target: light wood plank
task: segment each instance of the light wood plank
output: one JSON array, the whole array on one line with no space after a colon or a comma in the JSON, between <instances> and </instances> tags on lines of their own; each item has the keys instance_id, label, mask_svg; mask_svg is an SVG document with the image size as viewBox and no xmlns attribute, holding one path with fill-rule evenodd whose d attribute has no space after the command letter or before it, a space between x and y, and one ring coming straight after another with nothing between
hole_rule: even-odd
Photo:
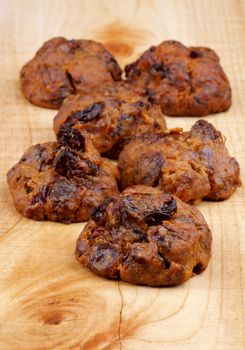
<instances>
[{"instance_id":1,"label":"light wood plank","mask_svg":"<svg viewBox=\"0 0 245 350\"><path fill-rule=\"evenodd\" d=\"M213 256L209 267L205 273L176 288L146 288L105 280L92 274L76 262L73 255L75 241L84 224L65 225L52 223L41 223L21 218L12 205L5 178L7 170L17 161L26 148L35 143L53 140L52 121L55 112L31 106L19 92L19 72L21 67L48 38L62 34L68 38L90 38L103 41L115 54L122 65L130 62L145 49L166 39L177 39L186 44L210 46L216 50L230 79L233 91L233 105L229 112L206 117L225 134L230 152L239 160L243 180L245 172L245 77L244 73L245 31L245 2L230 0L158 0L126 0L122 1L102 0L52 0L17 0L9 1L0 0L0 68L1 72L0 87L1 123L0 136L0 190L1 195L0 208L1 212L0 223L0 349L7 350L116 349L131 350L188 349L241 350L245 348L244 322L245 274L245 204L244 187L240 188L232 198L222 203L202 203L199 207L213 231ZM169 126L181 126L188 129L194 122L196 118L172 118L167 118Z\"/></svg>"}]
</instances>

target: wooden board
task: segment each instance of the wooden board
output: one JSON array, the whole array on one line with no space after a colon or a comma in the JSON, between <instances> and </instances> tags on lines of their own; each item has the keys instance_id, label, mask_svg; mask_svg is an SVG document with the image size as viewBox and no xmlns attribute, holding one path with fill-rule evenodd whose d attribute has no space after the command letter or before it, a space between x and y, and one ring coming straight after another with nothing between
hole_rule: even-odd
<instances>
[{"instance_id":1,"label":"wooden board","mask_svg":"<svg viewBox=\"0 0 245 350\"><path fill-rule=\"evenodd\" d=\"M74 243L84 224L67 225L32 221L21 217L14 209L5 180L5 173L19 158L25 149L32 144L56 139L52 130L52 121L55 111L38 108L28 103L21 94L19 88L19 71L23 64L30 58L46 39L60 35L70 38L90 38L103 41L114 53L122 65L136 58L138 54L151 45L167 39L177 39L186 44L211 46L221 57L223 66L230 79L233 91L233 104L229 112L206 117L227 136L227 146L240 163L243 182L245 171L245 62L244 58L245 48L245 2L237 0L180 0L138 1L88 0L56 1L0 0L0 7L0 75L0 104L1 108L0 149L0 272L0 350L116 349L131 350L187 349L238 350L245 348L244 300L245 296L245 207L244 187L240 188L231 199L221 203L202 203L199 207L213 231L213 255L209 267L205 273L176 288L154 288L138 287L99 278L82 267L74 259ZM169 126L190 127L197 118L167 118Z\"/></svg>"}]
</instances>

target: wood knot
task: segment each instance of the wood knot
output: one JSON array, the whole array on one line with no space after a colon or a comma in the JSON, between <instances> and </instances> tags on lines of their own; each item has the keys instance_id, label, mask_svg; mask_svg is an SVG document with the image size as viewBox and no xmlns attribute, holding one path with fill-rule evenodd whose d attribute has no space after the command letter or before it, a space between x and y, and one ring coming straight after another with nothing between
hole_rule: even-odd
<instances>
[{"instance_id":1,"label":"wood knot","mask_svg":"<svg viewBox=\"0 0 245 350\"><path fill-rule=\"evenodd\" d=\"M149 41L149 37L151 37L151 33L147 32L145 29L136 27L129 27L128 25L118 22L113 22L101 28L97 28L95 31L95 36L97 40L102 42L109 51L114 55L120 58L128 57L133 55L135 50L138 47L142 45L146 42Z\"/></svg>"},{"instance_id":2,"label":"wood knot","mask_svg":"<svg viewBox=\"0 0 245 350\"><path fill-rule=\"evenodd\" d=\"M109 50L113 55L122 56L128 56L132 55L134 50L133 47L132 47L126 43L122 42L118 42L108 41L109 42L104 42L104 45L108 51Z\"/></svg>"},{"instance_id":3,"label":"wood knot","mask_svg":"<svg viewBox=\"0 0 245 350\"><path fill-rule=\"evenodd\" d=\"M61 323L63 319L61 312L57 311L51 311L53 312L48 312L42 315L42 322L49 325L57 325Z\"/></svg>"}]
</instances>

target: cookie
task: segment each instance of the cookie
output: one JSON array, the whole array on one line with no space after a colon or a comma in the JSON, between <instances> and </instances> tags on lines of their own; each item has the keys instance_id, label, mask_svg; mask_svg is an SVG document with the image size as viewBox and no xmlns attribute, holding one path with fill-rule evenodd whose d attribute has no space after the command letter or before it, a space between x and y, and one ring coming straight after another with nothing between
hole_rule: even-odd
<instances>
[{"instance_id":1,"label":"cookie","mask_svg":"<svg viewBox=\"0 0 245 350\"><path fill-rule=\"evenodd\" d=\"M187 47L176 41L166 41L157 46L153 46L142 54L138 60L126 66L125 71L129 81L140 89L145 90L145 89L152 90L164 113L171 116L202 116L213 113L222 112L228 110L231 104L231 90L229 82L220 64L219 58L213 50L203 47Z\"/></svg>"},{"instance_id":2,"label":"cookie","mask_svg":"<svg viewBox=\"0 0 245 350\"><path fill-rule=\"evenodd\" d=\"M87 221L90 217L91 211L107 198L118 193L117 183L117 179L119 175L117 169L109 160L101 158L99 154L90 141L85 139L74 131L72 141L69 145L64 137L61 143L55 142L40 144L30 147L24 154L18 163L8 172L7 178L8 183L15 207L24 216L36 220L44 220L57 221L65 223Z\"/></svg>"},{"instance_id":3,"label":"cookie","mask_svg":"<svg viewBox=\"0 0 245 350\"><path fill-rule=\"evenodd\" d=\"M134 284L154 286L165 286L176 285L205 270L209 262L211 254L211 233L207 224L198 209L183 202L174 196L164 193L158 189L144 186L135 186L126 190L120 195L114 196L108 199L94 210L92 217L83 230L76 243L76 257L78 261L100 276L121 280Z\"/></svg>"},{"instance_id":4,"label":"cookie","mask_svg":"<svg viewBox=\"0 0 245 350\"><path fill-rule=\"evenodd\" d=\"M135 92L131 86L122 82L107 84L98 91L95 91L88 96L73 95L69 96L64 102L54 120L54 129L59 138L67 129L73 128L90 137L94 145L100 153L112 158L116 159L122 148L133 136L146 134L160 132L166 129L166 123L160 107L156 104L152 104L149 100L149 96L142 96Z\"/></svg>"},{"instance_id":5,"label":"cookie","mask_svg":"<svg viewBox=\"0 0 245 350\"><path fill-rule=\"evenodd\" d=\"M88 94L92 90L107 82L117 81L121 79L121 70L118 64L112 55L105 49L103 45L91 40L68 40L62 37L58 37L49 40L38 50L34 58L24 65L20 75L22 92L27 99L32 103L38 106L56 109L60 107L64 99L71 94Z\"/></svg>"},{"instance_id":6,"label":"cookie","mask_svg":"<svg viewBox=\"0 0 245 350\"><path fill-rule=\"evenodd\" d=\"M235 158L231 157L225 145L225 141L221 133L215 129L213 125L203 120L199 120L194 124L189 132L182 132L178 130L174 130L168 134L159 134L137 138L124 147L119 157L118 167L121 174L121 187L124 189L130 186L141 184L160 188L165 192L175 195L185 202L193 202L201 200L203 198L211 200L223 200L229 198L235 190L241 184L239 176L239 166Z\"/></svg>"}]
</instances>

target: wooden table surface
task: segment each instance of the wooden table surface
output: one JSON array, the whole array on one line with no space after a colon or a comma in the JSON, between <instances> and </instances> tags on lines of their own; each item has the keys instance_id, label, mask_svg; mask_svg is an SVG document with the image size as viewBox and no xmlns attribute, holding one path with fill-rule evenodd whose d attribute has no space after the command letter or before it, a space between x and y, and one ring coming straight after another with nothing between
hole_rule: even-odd
<instances>
[{"instance_id":1,"label":"wooden table surface","mask_svg":"<svg viewBox=\"0 0 245 350\"><path fill-rule=\"evenodd\" d=\"M30 145L55 139L52 129L52 121L55 111L34 107L24 99L19 88L19 72L21 67L48 38L62 35L68 38L91 38L105 43L122 65L134 59L145 49L166 39L177 39L188 45L200 45L212 47L220 55L223 66L231 82L233 93L233 103L229 112L205 117L224 133L230 153L238 159L244 184L245 164L245 10L245 0L166 0L152 1L78 0L56 1L0 0L0 88L1 123L0 132L0 284L0 350L114 349L133 350L185 349L238 350L245 348L244 300L245 296L245 207L244 187L240 188L229 200L219 203L203 203L199 206L213 233L213 251L210 265L204 273L175 288L154 288L140 287L103 279L89 272L74 259L74 244L84 224L65 225L57 223L37 222L23 218L14 210L6 182L6 172ZM168 125L189 128L197 119L168 117Z\"/></svg>"}]
</instances>

